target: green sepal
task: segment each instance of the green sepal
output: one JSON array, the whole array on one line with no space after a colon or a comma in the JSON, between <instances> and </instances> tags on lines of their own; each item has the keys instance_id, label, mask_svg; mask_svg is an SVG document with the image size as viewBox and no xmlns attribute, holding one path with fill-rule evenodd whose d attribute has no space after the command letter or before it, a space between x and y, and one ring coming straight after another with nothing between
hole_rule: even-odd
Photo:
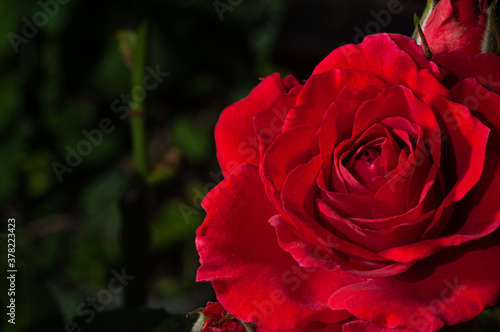
<instances>
[{"instance_id":1,"label":"green sepal","mask_svg":"<svg viewBox=\"0 0 500 332\"><path fill-rule=\"evenodd\" d=\"M418 25L420 22L420 26L424 29L428 18L436 6L438 1L434 0L428 0L428 1L421 18L419 19L417 15L414 15L414 21L415 29L413 33L412 37L417 43L417 44L421 45L421 41L418 29Z\"/></svg>"},{"instance_id":2,"label":"green sepal","mask_svg":"<svg viewBox=\"0 0 500 332\"><path fill-rule=\"evenodd\" d=\"M244 327L246 331L247 332L255 332L257 327L254 324L248 323L241 321L240 321L241 323Z\"/></svg>"},{"instance_id":3,"label":"green sepal","mask_svg":"<svg viewBox=\"0 0 500 332\"><path fill-rule=\"evenodd\" d=\"M196 311L192 313L199 313L199 316L197 320L193 326L191 332L202 332L203 328L208 317L203 314L202 311ZM203 308L200 309L203 310Z\"/></svg>"},{"instance_id":4,"label":"green sepal","mask_svg":"<svg viewBox=\"0 0 500 332\"><path fill-rule=\"evenodd\" d=\"M482 53L492 53L500 55L500 37L499 28L496 19L495 11L498 0L497 0L490 4L487 10L488 16L488 20L484 37L481 49Z\"/></svg>"}]
</instances>

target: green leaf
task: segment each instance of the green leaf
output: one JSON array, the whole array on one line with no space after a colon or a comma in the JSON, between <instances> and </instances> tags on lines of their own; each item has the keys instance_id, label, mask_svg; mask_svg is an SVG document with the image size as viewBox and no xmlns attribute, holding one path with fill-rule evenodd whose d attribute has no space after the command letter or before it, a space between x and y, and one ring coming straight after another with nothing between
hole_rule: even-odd
<instances>
[{"instance_id":1,"label":"green leaf","mask_svg":"<svg viewBox=\"0 0 500 332\"><path fill-rule=\"evenodd\" d=\"M7 290L11 287L9 281L3 273L0 279L0 288L5 291L5 296L0 296L0 305L5 309L10 298L15 298L15 325L11 324L6 321L12 317L6 316L3 308L2 310L3 317L0 320L3 324L0 328L1 332L35 331L34 326L43 326L50 331L60 331L53 329L62 323L62 319L59 315L58 309L55 301L46 283L40 279L35 269L35 265L30 263L30 258L31 249L26 236L23 232L24 228L18 219L16 221L16 260L15 267L17 271L15 274L15 296L11 297L7 297ZM0 249L2 253L7 253L7 241L0 241ZM0 265L4 272L6 265Z\"/></svg>"},{"instance_id":2,"label":"green leaf","mask_svg":"<svg viewBox=\"0 0 500 332\"><path fill-rule=\"evenodd\" d=\"M17 184L17 177L19 176L21 169L18 165L22 165L28 158L27 151L28 141L31 131L32 126L30 121L24 121L22 117L21 120L17 125L12 127L7 131L6 136L9 140L4 140L0 146L0 160L3 160L0 164L0 183L2 184L0 187L0 202L9 197L9 195L15 188Z\"/></svg>"},{"instance_id":3,"label":"green leaf","mask_svg":"<svg viewBox=\"0 0 500 332\"><path fill-rule=\"evenodd\" d=\"M165 204L162 210L154 220L152 224L152 238L151 245L153 249L157 249L171 245L175 241L192 238L195 230L201 223L204 213L203 209L199 206L195 206L189 205L178 200L172 200ZM186 217L189 213L189 218Z\"/></svg>"},{"instance_id":4,"label":"green leaf","mask_svg":"<svg viewBox=\"0 0 500 332\"><path fill-rule=\"evenodd\" d=\"M212 152L210 143L212 140L207 130L202 130L195 124L193 120L186 117L180 117L175 120L171 130L173 142L180 148L191 162L199 163L205 161Z\"/></svg>"},{"instance_id":5,"label":"green leaf","mask_svg":"<svg viewBox=\"0 0 500 332\"><path fill-rule=\"evenodd\" d=\"M478 328L479 326L478 332L495 332L500 331L500 308L498 307L496 308L491 308L483 312L477 319L478 323Z\"/></svg>"}]
</instances>

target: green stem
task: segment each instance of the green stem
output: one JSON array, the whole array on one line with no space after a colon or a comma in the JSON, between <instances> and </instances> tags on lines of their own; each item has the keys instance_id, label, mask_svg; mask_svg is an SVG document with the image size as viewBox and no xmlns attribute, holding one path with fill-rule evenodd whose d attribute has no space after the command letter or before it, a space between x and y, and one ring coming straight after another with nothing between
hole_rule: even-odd
<instances>
[{"instance_id":1,"label":"green stem","mask_svg":"<svg viewBox=\"0 0 500 332\"><path fill-rule=\"evenodd\" d=\"M146 94L143 84L144 71L146 63L146 55L148 28L146 23L142 23L138 28L136 34L136 43L133 51L132 72L132 99L130 112L131 116L132 151L133 155L135 171L143 177L147 175L148 169L145 128L144 123L144 101Z\"/></svg>"}]
</instances>

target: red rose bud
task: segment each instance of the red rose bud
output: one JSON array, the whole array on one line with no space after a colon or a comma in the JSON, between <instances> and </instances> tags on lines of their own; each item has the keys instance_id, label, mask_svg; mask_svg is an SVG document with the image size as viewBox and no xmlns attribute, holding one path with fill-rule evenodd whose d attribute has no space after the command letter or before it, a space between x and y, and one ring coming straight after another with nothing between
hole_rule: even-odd
<instances>
[{"instance_id":1,"label":"red rose bud","mask_svg":"<svg viewBox=\"0 0 500 332\"><path fill-rule=\"evenodd\" d=\"M227 312L219 302L208 302L206 307L193 312L194 313L199 313L200 315L191 332L254 332L255 328L249 324L239 321Z\"/></svg>"},{"instance_id":2,"label":"red rose bud","mask_svg":"<svg viewBox=\"0 0 500 332\"><path fill-rule=\"evenodd\" d=\"M498 35L494 17L494 3L488 9L487 0L441 0L437 4L435 0L429 0L427 6L419 23L422 28L432 53L435 54L443 52L462 51L472 55L487 52L496 52L498 42ZM418 44L422 44L422 40L417 28L414 37Z\"/></svg>"}]
</instances>

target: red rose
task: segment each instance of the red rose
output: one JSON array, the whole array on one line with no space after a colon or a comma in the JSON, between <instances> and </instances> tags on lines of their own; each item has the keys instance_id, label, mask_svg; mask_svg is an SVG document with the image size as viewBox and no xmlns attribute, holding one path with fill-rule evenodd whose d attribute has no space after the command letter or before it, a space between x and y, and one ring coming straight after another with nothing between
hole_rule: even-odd
<instances>
[{"instance_id":1,"label":"red rose","mask_svg":"<svg viewBox=\"0 0 500 332\"><path fill-rule=\"evenodd\" d=\"M431 52L435 54L443 52L459 51L463 51L471 55L481 53L486 32L489 14L486 0L442 0L437 3L434 0L429 2L428 6L421 21L421 25L430 47Z\"/></svg>"},{"instance_id":2,"label":"red rose","mask_svg":"<svg viewBox=\"0 0 500 332\"><path fill-rule=\"evenodd\" d=\"M500 293L500 234L497 230L500 226L500 174L499 143L490 139L498 130L498 98L484 109L471 112L456 95L456 91L443 84L444 72L433 62L426 59L421 48L412 39L399 35L380 34L367 37L360 45L347 45L334 51L319 64L304 85L290 76L282 80L277 73L267 77L247 97L224 110L216 128L217 155L226 179L207 195L202 204L208 213L197 233L196 243L201 263L197 281L211 281L221 304L239 319L254 323L263 331L432 331L472 319L497 301Z\"/></svg>"}]
</instances>

